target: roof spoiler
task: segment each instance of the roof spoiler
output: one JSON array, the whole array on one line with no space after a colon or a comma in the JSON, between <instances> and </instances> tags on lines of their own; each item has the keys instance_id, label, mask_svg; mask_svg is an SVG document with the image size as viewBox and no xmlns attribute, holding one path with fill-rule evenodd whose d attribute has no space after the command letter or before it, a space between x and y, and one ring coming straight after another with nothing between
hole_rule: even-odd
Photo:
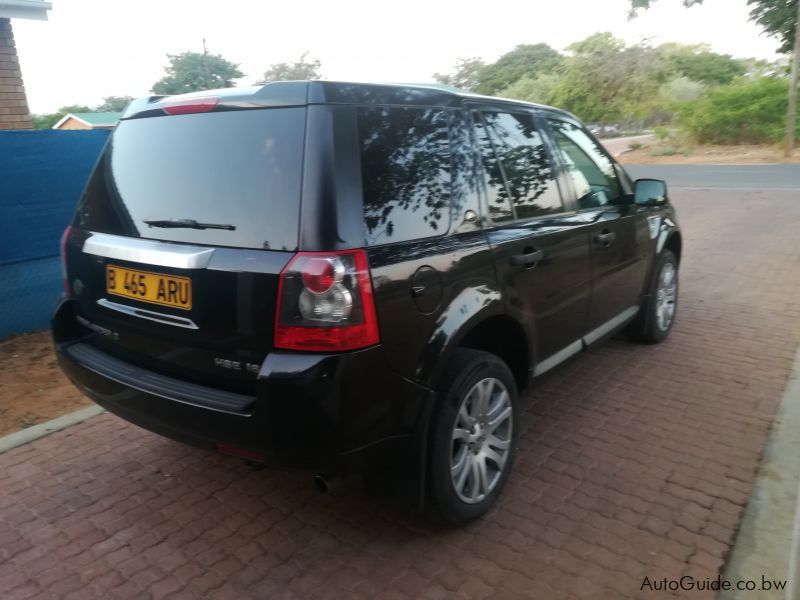
<instances>
[{"instance_id":1,"label":"roof spoiler","mask_svg":"<svg viewBox=\"0 0 800 600\"><path fill-rule=\"evenodd\" d=\"M154 95L134 100L128 106L121 118L122 120L158 116L164 116L169 114L165 109L176 104L189 103L193 100L201 102L205 98L219 98L213 110L222 110L295 106L301 106L307 103L309 82L273 82L265 85L240 88L229 88L176 95Z\"/></svg>"}]
</instances>

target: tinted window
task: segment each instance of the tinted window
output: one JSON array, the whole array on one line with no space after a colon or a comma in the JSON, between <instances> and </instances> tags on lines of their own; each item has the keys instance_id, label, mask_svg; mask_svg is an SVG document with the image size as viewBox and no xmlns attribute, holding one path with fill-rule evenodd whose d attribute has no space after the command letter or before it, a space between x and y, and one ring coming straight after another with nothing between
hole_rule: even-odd
<instances>
[{"instance_id":1,"label":"tinted window","mask_svg":"<svg viewBox=\"0 0 800 600\"><path fill-rule=\"evenodd\" d=\"M297 246L305 119L305 108L236 111L134 119L119 123L79 206L77 224L90 230L121 235L191 243L237 247L294 250ZM207 229L203 230L149 227L143 220L166 220L189 219L202 223L230 225L234 230Z\"/></svg>"},{"instance_id":2,"label":"tinted window","mask_svg":"<svg viewBox=\"0 0 800 600\"><path fill-rule=\"evenodd\" d=\"M532 116L527 114L515 114L496 112L482 112L483 118L496 152L500 167L507 183L507 191L499 187L496 203L509 199L514 219L524 219L563 211L560 195L542 137L535 127ZM496 174L489 172L488 176L491 184L496 178Z\"/></svg>"},{"instance_id":3,"label":"tinted window","mask_svg":"<svg viewBox=\"0 0 800 600\"><path fill-rule=\"evenodd\" d=\"M573 182L580 208L591 208L619 202L622 196L620 183L612 162L591 138L580 128L570 123L552 118L550 122L554 130L555 140L560 150L567 171Z\"/></svg>"},{"instance_id":4,"label":"tinted window","mask_svg":"<svg viewBox=\"0 0 800 600\"><path fill-rule=\"evenodd\" d=\"M480 113L472 112L476 135L476 139L483 166L489 215L493 222L509 221L514 219L514 214L511 208L508 191L494 147Z\"/></svg>"},{"instance_id":5,"label":"tinted window","mask_svg":"<svg viewBox=\"0 0 800 600\"><path fill-rule=\"evenodd\" d=\"M449 227L449 211L451 172L447 111L432 109L372 107L357 109L360 140L365 230L367 245L373 245L424 238L446 233Z\"/></svg>"},{"instance_id":6,"label":"tinted window","mask_svg":"<svg viewBox=\"0 0 800 600\"><path fill-rule=\"evenodd\" d=\"M450 146L452 171L451 220L451 231L461 225L465 225L464 217L467 210L472 210L476 213L480 212L480 194L483 189L475 175L480 172L479 158L474 147L472 132L472 125L467 112L460 110L450 112ZM478 226L474 222L471 226L467 224L467 230Z\"/></svg>"}]
</instances>

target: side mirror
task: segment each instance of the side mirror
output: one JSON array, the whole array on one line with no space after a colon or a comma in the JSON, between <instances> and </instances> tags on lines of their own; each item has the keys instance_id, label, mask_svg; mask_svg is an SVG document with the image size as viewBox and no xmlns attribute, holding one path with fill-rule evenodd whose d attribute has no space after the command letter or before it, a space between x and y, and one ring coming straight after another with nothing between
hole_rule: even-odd
<instances>
[{"instance_id":1,"label":"side mirror","mask_svg":"<svg viewBox=\"0 0 800 600\"><path fill-rule=\"evenodd\" d=\"M640 179L635 182L634 197L635 204L645 206L655 206L663 204L668 201L667 190L667 185L665 181L653 179Z\"/></svg>"}]
</instances>

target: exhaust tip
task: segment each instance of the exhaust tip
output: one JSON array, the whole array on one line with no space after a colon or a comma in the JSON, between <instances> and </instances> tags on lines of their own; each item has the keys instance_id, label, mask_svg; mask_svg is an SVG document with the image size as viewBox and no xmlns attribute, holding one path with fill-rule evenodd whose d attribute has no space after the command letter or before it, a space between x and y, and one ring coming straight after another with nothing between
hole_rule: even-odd
<instances>
[{"instance_id":1,"label":"exhaust tip","mask_svg":"<svg viewBox=\"0 0 800 600\"><path fill-rule=\"evenodd\" d=\"M329 492L330 487L324 476L318 474L313 476L313 482L315 487L320 493L324 494Z\"/></svg>"},{"instance_id":2,"label":"exhaust tip","mask_svg":"<svg viewBox=\"0 0 800 600\"><path fill-rule=\"evenodd\" d=\"M320 474L313 475L313 482L315 487L321 494L325 494L331 491L334 486L332 481L324 475Z\"/></svg>"}]
</instances>

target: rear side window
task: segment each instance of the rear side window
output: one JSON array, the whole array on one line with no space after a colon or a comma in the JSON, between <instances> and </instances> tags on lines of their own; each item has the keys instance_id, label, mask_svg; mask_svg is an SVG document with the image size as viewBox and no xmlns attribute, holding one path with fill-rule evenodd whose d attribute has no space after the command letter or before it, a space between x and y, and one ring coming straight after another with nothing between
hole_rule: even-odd
<instances>
[{"instance_id":1,"label":"rear side window","mask_svg":"<svg viewBox=\"0 0 800 600\"><path fill-rule=\"evenodd\" d=\"M433 109L382 107L364 107L357 110L360 143L365 232L367 246L432 237L446 233L449 228L451 185L451 160L449 142L448 111Z\"/></svg>"},{"instance_id":2,"label":"rear side window","mask_svg":"<svg viewBox=\"0 0 800 600\"><path fill-rule=\"evenodd\" d=\"M494 222L515 219L524 219L561 212L563 207L554 172L550 163L542 136L536 128L532 115L486 111L475 115L479 147L484 158L489 199L490 216Z\"/></svg>"},{"instance_id":3,"label":"rear side window","mask_svg":"<svg viewBox=\"0 0 800 600\"><path fill-rule=\"evenodd\" d=\"M92 231L143 238L208 245L264 249L293 250L297 248L301 181L305 131L305 108L279 108L206 113L133 119L119 123L90 181L78 210L76 224ZM203 224L229 226L224 229L169 228L150 226L144 221L188 220Z\"/></svg>"}]
</instances>

